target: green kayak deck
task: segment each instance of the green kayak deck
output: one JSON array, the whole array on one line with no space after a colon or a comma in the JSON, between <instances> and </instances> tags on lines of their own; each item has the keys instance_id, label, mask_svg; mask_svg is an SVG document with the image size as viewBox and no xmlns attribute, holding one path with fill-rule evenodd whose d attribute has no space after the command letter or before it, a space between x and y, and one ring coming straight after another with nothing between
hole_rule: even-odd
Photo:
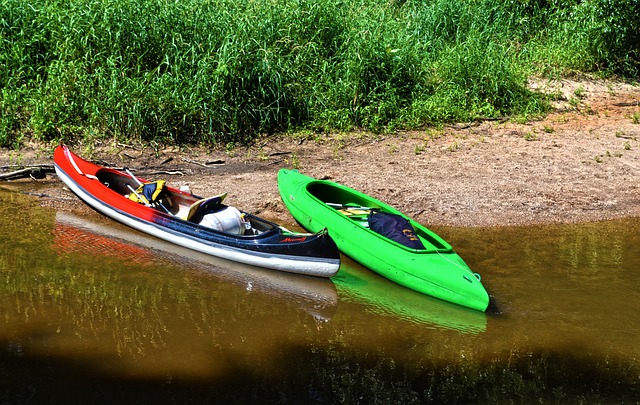
<instances>
[{"instance_id":1,"label":"green kayak deck","mask_svg":"<svg viewBox=\"0 0 640 405\"><path fill-rule=\"evenodd\" d=\"M370 196L335 182L315 179L293 170L281 169L278 174L278 188L284 204L298 223L309 231L316 232L326 228L341 252L388 279L421 293L484 312L489 305L489 297L478 276L468 266L446 241L430 230L388 205ZM369 229L368 214L373 211L399 215L408 221L413 232L424 248L410 248Z\"/></svg>"}]
</instances>

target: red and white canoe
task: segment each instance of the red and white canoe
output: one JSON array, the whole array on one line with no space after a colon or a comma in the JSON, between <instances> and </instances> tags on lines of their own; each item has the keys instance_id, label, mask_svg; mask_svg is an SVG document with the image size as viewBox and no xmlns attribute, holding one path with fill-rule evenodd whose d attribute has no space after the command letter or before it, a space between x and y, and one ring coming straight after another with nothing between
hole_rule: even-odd
<instances>
[{"instance_id":1,"label":"red and white canoe","mask_svg":"<svg viewBox=\"0 0 640 405\"><path fill-rule=\"evenodd\" d=\"M340 258L336 244L325 231L314 233L297 233L288 231L276 224L222 203L225 195L204 199L187 192L163 185L136 178L128 171L103 167L82 159L71 152L64 144L54 150L54 162L57 175L79 198L97 211L113 219L152 236L213 256L245 264L288 272L323 277L332 277L339 270Z\"/></svg>"}]
</instances>

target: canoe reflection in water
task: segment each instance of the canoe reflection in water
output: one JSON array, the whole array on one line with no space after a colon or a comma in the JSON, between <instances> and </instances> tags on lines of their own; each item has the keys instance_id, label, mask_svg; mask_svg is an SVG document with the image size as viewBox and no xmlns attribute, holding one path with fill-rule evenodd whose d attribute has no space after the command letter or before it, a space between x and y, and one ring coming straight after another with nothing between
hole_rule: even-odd
<instances>
[{"instance_id":1,"label":"canoe reflection in water","mask_svg":"<svg viewBox=\"0 0 640 405\"><path fill-rule=\"evenodd\" d=\"M317 322L325 323L333 316L338 301L335 286L330 279L283 272L279 272L243 264L214 257L151 237L116 223L98 220L94 217L88 219L69 212L59 211L56 216L54 247L60 255L77 255L79 251L86 255L91 255L97 260L106 257L113 257L133 263L142 268L157 266L158 263L170 261L174 265L186 267L191 271L203 271L216 277L243 287L247 291L271 295L298 306L311 315Z\"/></svg>"}]
</instances>

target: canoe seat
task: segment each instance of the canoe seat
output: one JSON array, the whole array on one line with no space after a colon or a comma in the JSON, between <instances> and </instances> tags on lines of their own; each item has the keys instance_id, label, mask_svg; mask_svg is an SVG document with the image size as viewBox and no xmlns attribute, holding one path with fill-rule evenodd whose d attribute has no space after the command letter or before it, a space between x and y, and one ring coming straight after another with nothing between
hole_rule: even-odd
<instances>
[{"instance_id":1,"label":"canoe seat","mask_svg":"<svg viewBox=\"0 0 640 405\"><path fill-rule=\"evenodd\" d=\"M228 193L223 193L212 197L204 198L193 203L189 208L187 212L183 213L181 219L192 222L199 222L206 213L213 211L219 208L226 197Z\"/></svg>"},{"instance_id":2,"label":"canoe seat","mask_svg":"<svg viewBox=\"0 0 640 405\"><path fill-rule=\"evenodd\" d=\"M223 205L222 202L227 195L227 192L219 195L199 200L191 205L184 219L215 230L234 235L251 235L255 234L250 221L246 214L241 212L236 208L231 206Z\"/></svg>"}]
</instances>

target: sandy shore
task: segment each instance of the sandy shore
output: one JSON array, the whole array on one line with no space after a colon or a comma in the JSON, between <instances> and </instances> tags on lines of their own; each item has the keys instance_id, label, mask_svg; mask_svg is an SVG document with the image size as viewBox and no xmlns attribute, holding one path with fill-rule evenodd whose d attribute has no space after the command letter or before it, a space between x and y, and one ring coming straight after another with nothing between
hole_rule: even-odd
<instances>
[{"instance_id":1,"label":"sandy shore","mask_svg":"<svg viewBox=\"0 0 640 405\"><path fill-rule=\"evenodd\" d=\"M424 224L451 226L491 226L594 221L640 215L640 87L594 81L554 83L566 97L557 103L555 111L543 119L522 124L510 122L491 121L382 136L358 133L319 135L314 138L288 137L256 141L249 147L219 149L193 148L159 148L108 143L92 145L69 145L78 155L118 167L128 166L145 178L165 178L172 185L188 184L196 194L206 196L225 191L229 193L226 203L286 224L292 224L293 220L280 201L276 178L279 168L296 168L309 175L339 182L367 193L389 203ZM0 187L35 191L43 205L78 211L88 210L51 172L41 179L0 180ZM51 168L53 145L28 144L19 151L0 150L0 174L14 171L21 167L38 164Z\"/></svg>"}]
</instances>

